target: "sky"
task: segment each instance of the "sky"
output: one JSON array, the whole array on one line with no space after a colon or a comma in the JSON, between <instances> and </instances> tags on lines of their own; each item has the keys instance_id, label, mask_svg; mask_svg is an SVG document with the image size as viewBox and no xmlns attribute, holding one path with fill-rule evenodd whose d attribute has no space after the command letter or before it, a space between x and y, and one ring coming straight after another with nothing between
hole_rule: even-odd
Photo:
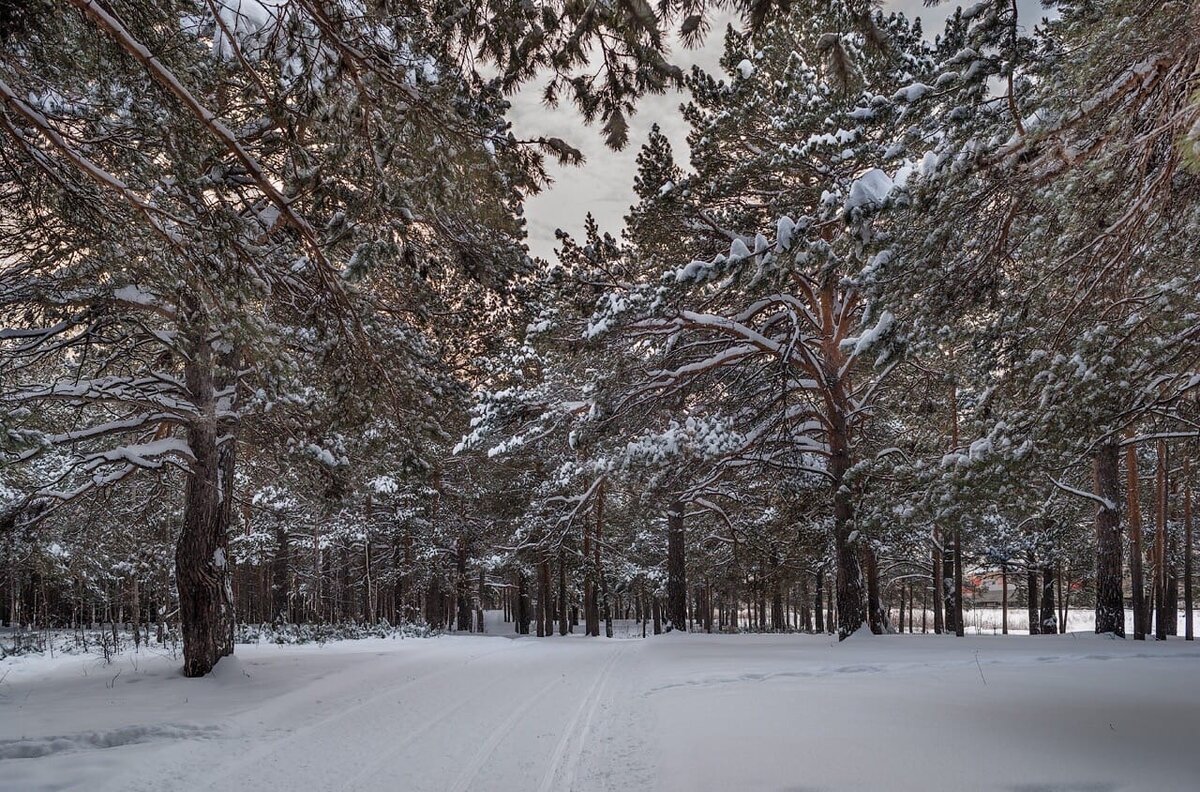
<instances>
[{"instance_id":1,"label":"sky","mask_svg":"<svg viewBox=\"0 0 1200 792\"><path fill-rule=\"evenodd\" d=\"M687 164L687 150L685 140L687 129L678 109L685 100L684 94L676 90L660 96L645 96L639 103L637 112L630 120L630 144L620 153L605 147L599 125L584 126L575 108L566 102L552 109L541 102L541 83L533 82L512 98L511 119L518 139L540 136L563 138L583 152L587 161L581 166L561 166L548 160L548 170L554 181L549 188L527 200L525 207L531 253L553 260L556 229L561 228L579 237L588 210L595 216L601 229L619 235L624 216L634 200L633 185L636 156L655 122L672 142L677 162ZM685 71L697 64L711 73L717 70L727 23L738 24L735 17L716 18L703 47L692 50L676 46L671 59ZM933 36L958 4L949 1L929 9L921 0L889 0L883 4L886 10L897 10L922 19L927 34ZM1042 17L1039 0L1020 0L1021 11L1029 28Z\"/></svg>"}]
</instances>

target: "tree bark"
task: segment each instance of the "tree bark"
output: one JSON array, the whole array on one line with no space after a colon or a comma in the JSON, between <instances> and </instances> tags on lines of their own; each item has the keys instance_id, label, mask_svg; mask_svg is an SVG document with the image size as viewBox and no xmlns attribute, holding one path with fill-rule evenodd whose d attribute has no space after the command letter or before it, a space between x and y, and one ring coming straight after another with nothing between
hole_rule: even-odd
<instances>
[{"instance_id":1,"label":"tree bark","mask_svg":"<svg viewBox=\"0 0 1200 792\"><path fill-rule=\"evenodd\" d=\"M464 539L459 538L457 547L456 566L456 595L457 617L456 629L460 631L470 631L472 623L472 615L470 586L471 582L467 568L468 555L467 544Z\"/></svg>"},{"instance_id":2,"label":"tree bark","mask_svg":"<svg viewBox=\"0 0 1200 792\"><path fill-rule=\"evenodd\" d=\"M1117 445L1110 442L1100 447L1094 461L1094 492L1101 502L1097 505L1095 519L1096 545L1096 581L1095 632L1125 636L1124 620L1122 544L1119 505L1119 470Z\"/></svg>"},{"instance_id":3,"label":"tree bark","mask_svg":"<svg viewBox=\"0 0 1200 792\"><path fill-rule=\"evenodd\" d=\"M1143 565L1144 554L1139 491L1139 479L1136 446L1130 443L1126 448L1127 497L1130 541L1129 564L1131 583L1134 640L1145 640L1147 628Z\"/></svg>"},{"instance_id":4,"label":"tree bark","mask_svg":"<svg viewBox=\"0 0 1200 792\"><path fill-rule=\"evenodd\" d=\"M235 441L231 435L218 442L221 432L216 415L217 401L212 348L205 327L196 333L184 371L185 382L200 415L188 429L188 440L194 459L185 484L183 525L176 549L176 582L179 595L185 676L198 677L208 674L222 657L233 654L234 611L228 561L227 530L232 513L232 489L234 481Z\"/></svg>"},{"instance_id":5,"label":"tree bark","mask_svg":"<svg viewBox=\"0 0 1200 792\"><path fill-rule=\"evenodd\" d=\"M1167 445L1164 439L1158 439L1157 444L1157 473L1156 477L1157 505L1155 552L1156 559L1155 570L1155 600L1157 608L1155 620L1155 640L1165 640L1168 634L1167 621L1169 612L1167 598L1168 557L1167 552L1168 472ZM1170 612L1170 617L1174 620L1175 614Z\"/></svg>"},{"instance_id":6,"label":"tree bark","mask_svg":"<svg viewBox=\"0 0 1200 792\"><path fill-rule=\"evenodd\" d=\"M676 501L670 504L667 514L668 536L667 583L667 600L666 619L673 629L687 631L687 594L685 552L684 506L681 502Z\"/></svg>"},{"instance_id":7,"label":"tree bark","mask_svg":"<svg viewBox=\"0 0 1200 792\"><path fill-rule=\"evenodd\" d=\"M877 558L873 549L868 542L862 542L863 565L866 572L868 608L867 612L869 628L873 634L884 634L888 628L888 619L884 609L879 581Z\"/></svg>"},{"instance_id":8,"label":"tree bark","mask_svg":"<svg viewBox=\"0 0 1200 792\"><path fill-rule=\"evenodd\" d=\"M954 585L953 598L955 613L955 633L957 637L963 637L965 633L963 593L962 541L961 528L956 528L954 532Z\"/></svg>"},{"instance_id":9,"label":"tree bark","mask_svg":"<svg viewBox=\"0 0 1200 792\"><path fill-rule=\"evenodd\" d=\"M1009 601L1008 580L1007 565L1005 562L1001 567L1002 603L1002 634L1007 635L1009 631L1008 626L1008 609Z\"/></svg>"},{"instance_id":10,"label":"tree bark","mask_svg":"<svg viewBox=\"0 0 1200 792\"><path fill-rule=\"evenodd\" d=\"M1183 511L1184 533L1184 592L1185 614L1185 640L1194 640L1193 589L1193 561L1194 549L1193 534L1192 489L1193 485L1190 468L1190 456L1184 456L1182 471L1183 488L1184 492Z\"/></svg>"},{"instance_id":11,"label":"tree bark","mask_svg":"<svg viewBox=\"0 0 1200 792\"><path fill-rule=\"evenodd\" d=\"M531 608L527 573L522 569L517 572L516 626L516 633L522 635L528 635L530 630Z\"/></svg>"},{"instance_id":12,"label":"tree bark","mask_svg":"<svg viewBox=\"0 0 1200 792\"><path fill-rule=\"evenodd\" d=\"M1038 595L1040 588L1035 560L1031 554L1027 574L1027 595L1029 634L1036 635L1040 633L1040 619L1038 599Z\"/></svg>"},{"instance_id":13,"label":"tree bark","mask_svg":"<svg viewBox=\"0 0 1200 792\"><path fill-rule=\"evenodd\" d=\"M957 633L956 617L957 611L954 589L955 571L956 565L954 541L954 533L951 529L944 533L942 556L942 580L943 586L941 594L943 603L945 633Z\"/></svg>"},{"instance_id":14,"label":"tree bark","mask_svg":"<svg viewBox=\"0 0 1200 792\"><path fill-rule=\"evenodd\" d=\"M539 591L540 609L542 617L542 623L539 627L539 636L552 636L554 631L554 617L551 590L551 572L548 558L543 558L539 564Z\"/></svg>"},{"instance_id":15,"label":"tree bark","mask_svg":"<svg viewBox=\"0 0 1200 792\"><path fill-rule=\"evenodd\" d=\"M943 574L944 568L942 554L940 547L940 532L934 527L932 534L932 585L934 594L933 599L933 628L935 634L942 634L945 629L943 602L943 593L944 589Z\"/></svg>"},{"instance_id":16,"label":"tree bark","mask_svg":"<svg viewBox=\"0 0 1200 792\"><path fill-rule=\"evenodd\" d=\"M1057 634L1057 615L1055 610L1054 587L1055 577L1052 565L1046 564L1042 571L1040 634Z\"/></svg>"},{"instance_id":17,"label":"tree bark","mask_svg":"<svg viewBox=\"0 0 1200 792\"><path fill-rule=\"evenodd\" d=\"M824 611L823 607L824 571L819 571L816 577L815 582L814 604L813 607L815 622L815 631L820 634L825 633ZM736 617L736 600L735 602L735 619Z\"/></svg>"},{"instance_id":18,"label":"tree bark","mask_svg":"<svg viewBox=\"0 0 1200 792\"><path fill-rule=\"evenodd\" d=\"M844 485L845 476L850 466L849 431L843 412L834 409L829 416L830 428L829 432L830 450L829 471L832 477L834 532L837 568L836 594L838 638L843 640L862 627L867 620L865 589L858 548L857 532L853 530L853 507L849 490Z\"/></svg>"},{"instance_id":19,"label":"tree bark","mask_svg":"<svg viewBox=\"0 0 1200 792\"><path fill-rule=\"evenodd\" d=\"M558 628L560 637L568 634L569 628L567 605L566 564L564 547L560 544L558 555Z\"/></svg>"}]
</instances>

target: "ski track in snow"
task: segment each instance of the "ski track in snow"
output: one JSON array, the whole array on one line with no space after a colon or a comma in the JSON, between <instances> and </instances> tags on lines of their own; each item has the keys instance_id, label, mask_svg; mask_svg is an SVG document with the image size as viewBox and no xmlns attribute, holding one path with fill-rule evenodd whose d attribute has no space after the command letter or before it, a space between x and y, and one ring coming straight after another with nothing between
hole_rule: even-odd
<instances>
[{"instance_id":1,"label":"ski track in snow","mask_svg":"<svg viewBox=\"0 0 1200 792\"><path fill-rule=\"evenodd\" d=\"M567 792L573 788L580 758L586 744L586 739L605 685L622 650L619 648L613 651L576 710L566 727L549 761L538 792L550 792L555 788L553 784L569 745L574 741L575 745L567 765L562 785L556 788ZM580 728L580 719L586 710L587 716Z\"/></svg>"},{"instance_id":2,"label":"ski track in snow","mask_svg":"<svg viewBox=\"0 0 1200 792\"><path fill-rule=\"evenodd\" d=\"M321 647L243 646L207 680L182 679L176 658L121 659L126 674L81 657L0 660L0 783L0 790L31 792L69 789L240 792L371 792L759 792L907 790L1194 792L1200 772L1200 651L1181 641L1138 644L1088 635L1013 637L856 636L842 645L824 636L718 636L673 634L641 640L507 637L512 628L496 622L488 627L506 636L450 636L427 640L343 642Z\"/></svg>"}]
</instances>

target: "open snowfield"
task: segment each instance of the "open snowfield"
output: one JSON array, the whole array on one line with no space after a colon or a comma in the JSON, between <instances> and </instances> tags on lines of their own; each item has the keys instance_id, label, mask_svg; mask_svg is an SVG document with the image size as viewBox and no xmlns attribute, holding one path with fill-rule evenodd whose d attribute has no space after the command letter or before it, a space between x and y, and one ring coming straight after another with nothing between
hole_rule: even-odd
<instances>
[{"instance_id":1,"label":"open snowfield","mask_svg":"<svg viewBox=\"0 0 1200 792\"><path fill-rule=\"evenodd\" d=\"M841 645L824 636L671 634L650 639L510 638L506 635L396 640L374 639L315 646L242 645L209 679L184 679L177 660L144 652L105 665L95 657L11 658L0 665L0 790L383 790L409 792L547 792L557 790L808 792L812 790L1010 790L1014 792L1194 791L1200 787L1200 644L1122 641L1082 634L1038 637L857 636Z\"/></svg>"}]
</instances>

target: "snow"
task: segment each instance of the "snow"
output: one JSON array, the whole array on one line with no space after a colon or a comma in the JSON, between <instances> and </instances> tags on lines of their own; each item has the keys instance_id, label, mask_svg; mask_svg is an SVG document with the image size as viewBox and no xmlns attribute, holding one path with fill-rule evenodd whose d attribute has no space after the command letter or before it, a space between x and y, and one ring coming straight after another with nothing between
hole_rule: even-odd
<instances>
[{"instance_id":1,"label":"snow","mask_svg":"<svg viewBox=\"0 0 1200 792\"><path fill-rule=\"evenodd\" d=\"M1200 650L1180 640L1138 643L1082 634L1055 636L855 636L840 645L830 636L669 634L646 639L518 638L490 613L491 636L454 635L425 640L370 639L317 646L242 645L206 679L182 678L177 658L144 650L106 665L94 656L21 657L0 662L0 790L20 790L366 790L527 792L613 790L679 792L714 790L1143 790L1193 790L1200 763L1194 744L1200 721L1195 690L1200 678Z\"/></svg>"},{"instance_id":2,"label":"snow","mask_svg":"<svg viewBox=\"0 0 1200 792\"><path fill-rule=\"evenodd\" d=\"M729 254L729 261L736 261L743 260L751 256L751 252L745 242L740 238L735 238L731 243Z\"/></svg>"},{"instance_id":3,"label":"snow","mask_svg":"<svg viewBox=\"0 0 1200 792\"><path fill-rule=\"evenodd\" d=\"M852 183L845 205L845 212L850 213L857 209L869 208L874 209L881 207L894 188L894 184L891 178L882 170L878 168L873 168L866 171Z\"/></svg>"},{"instance_id":4,"label":"snow","mask_svg":"<svg viewBox=\"0 0 1200 792\"><path fill-rule=\"evenodd\" d=\"M914 83L897 91L893 98L898 101L904 101L910 103L918 101L926 95L930 89L930 86L920 83Z\"/></svg>"},{"instance_id":5,"label":"snow","mask_svg":"<svg viewBox=\"0 0 1200 792\"><path fill-rule=\"evenodd\" d=\"M754 64L748 59L742 59L737 65L737 70L742 79L750 79L753 75L755 71Z\"/></svg>"},{"instance_id":6,"label":"snow","mask_svg":"<svg viewBox=\"0 0 1200 792\"><path fill-rule=\"evenodd\" d=\"M794 221L789 217L785 215L780 217L777 222L777 239L776 244L779 251L787 250L791 246L792 238L796 225Z\"/></svg>"}]
</instances>

